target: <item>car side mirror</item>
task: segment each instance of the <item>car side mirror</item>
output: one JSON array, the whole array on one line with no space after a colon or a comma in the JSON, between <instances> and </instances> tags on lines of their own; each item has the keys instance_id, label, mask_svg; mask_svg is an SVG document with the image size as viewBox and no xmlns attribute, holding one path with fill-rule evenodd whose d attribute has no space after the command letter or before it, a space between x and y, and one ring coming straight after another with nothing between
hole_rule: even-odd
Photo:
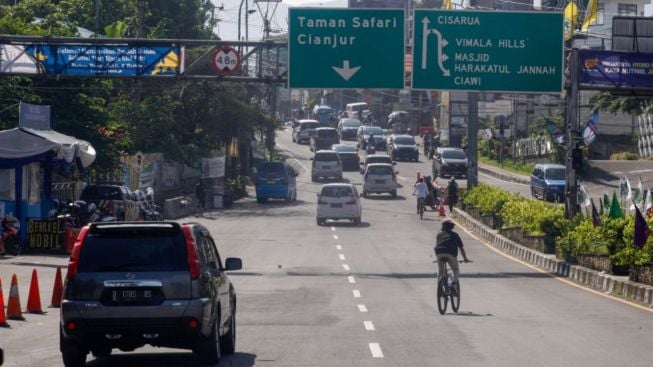
<instances>
[{"instance_id":1,"label":"car side mirror","mask_svg":"<svg viewBox=\"0 0 653 367\"><path fill-rule=\"evenodd\" d=\"M242 269L242 260L239 258L227 258L225 262L225 270L238 270Z\"/></svg>"}]
</instances>

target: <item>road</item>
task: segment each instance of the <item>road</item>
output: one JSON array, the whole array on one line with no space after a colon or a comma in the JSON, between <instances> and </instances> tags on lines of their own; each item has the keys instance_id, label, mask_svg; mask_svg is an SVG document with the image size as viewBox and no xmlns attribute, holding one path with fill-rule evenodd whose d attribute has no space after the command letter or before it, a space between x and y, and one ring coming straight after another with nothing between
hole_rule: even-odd
<instances>
[{"instance_id":1,"label":"road","mask_svg":"<svg viewBox=\"0 0 653 367\"><path fill-rule=\"evenodd\" d=\"M297 203L273 202L258 205L252 197L238 201L231 210L217 211L197 219L211 230L218 243L223 258L235 256L243 258L244 270L230 273L238 294L238 332L237 353L224 359L220 366L248 367L255 366L304 367L309 366L516 366L649 366L648 353L653 327L653 312L575 286L496 252L471 235L459 229L473 263L461 265L462 302L459 314L438 315L435 304L435 268L432 256L433 239L442 219L430 210L421 221L415 216L411 182L417 169L425 171L426 163L398 163L399 174L406 179L396 200L381 196L363 200L363 225L356 227L349 223L334 223L321 227L315 225L315 202L319 184L310 182L310 172L300 171ZM7 366L61 366L57 336L58 313L50 308L47 315L26 315L26 322L10 321L12 329L0 329L0 343L6 350ZM0 273L7 298L11 273L19 272L21 297L26 297L31 268L39 268L43 303L49 301L54 265L67 263L65 258L27 256L0 260ZM144 348L132 353L118 352L108 359L89 359L88 366L199 366L190 352L168 349ZM300 164L310 169L308 146L291 143L288 132L280 132L279 145ZM347 172L344 179L359 185L362 177L356 172Z\"/></svg>"}]
</instances>

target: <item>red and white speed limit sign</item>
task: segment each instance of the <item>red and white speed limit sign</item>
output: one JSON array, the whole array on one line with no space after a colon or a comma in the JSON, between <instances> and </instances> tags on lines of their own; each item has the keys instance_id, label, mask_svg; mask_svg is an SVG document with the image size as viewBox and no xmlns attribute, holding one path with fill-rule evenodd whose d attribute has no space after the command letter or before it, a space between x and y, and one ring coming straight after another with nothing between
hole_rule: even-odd
<instances>
[{"instance_id":1,"label":"red and white speed limit sign","mask_svg":"<svg viewBox=\"0 0 653 367\"><path fill-rule=\"evenodd\" d=\"M231 75L235 74L238 70L240 66L240 56L238 52L233 48L229 46L223 46L217 50L213 53L212 60L212 65L219 75Z\"/></svg>"}]
</instances>

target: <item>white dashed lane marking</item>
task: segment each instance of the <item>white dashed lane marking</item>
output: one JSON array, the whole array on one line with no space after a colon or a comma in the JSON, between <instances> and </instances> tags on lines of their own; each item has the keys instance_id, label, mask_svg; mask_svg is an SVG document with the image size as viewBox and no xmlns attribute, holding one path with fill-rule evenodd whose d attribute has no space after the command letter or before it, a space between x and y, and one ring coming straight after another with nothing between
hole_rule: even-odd
<instances>
[{"instance_id":1,"label":"white dashed lane marking","mask_svg":"<svg viewBox=\"0 0 653 367\"><path fill-rule=\"evenodd\" d=\"M379 344L377 343L369 343L369 347L372 354L373 358L383 358L384 356Z\"/></svg>"},{"instance_id":2,"label":"white dashed lane marking","mask_svg":"<svg viewBox=\"0 0 653 367\"><path fill-rule=\"evenodd\" d=\"M332 226L330 227L332 231L336 231L336 228Z\"/></svg>"},{"instance_id":3,"label":"white dashed lane marking","mask_svg":"<svg viewBox=\"0 0 653 367\"><path fill-rule=\"evenodd\" d=\"M344 270L349 271L350 271L350 268L348 264L342 264L342 265L344 269Z\"/></svg>"},{"instance_id":4,"label":"white dashed lane marking","mask_svg":"<svg viewBox=\"0 0 653 367\"><path fill-rule=\"evenodd\" d=\"M357 306L360 312L368 312L368 311L365 305L363 304L358 304Z\"/></svg>"},{"instance_id":5,"label":"white dashed lane marking","mask_svg":"<svg viewBox=\"0 0 653 367\"><path fill-rule=\"evenodd\" d=\"M353 290L353 297L356 298L360 298L361 296L361 294L359 290Z\"/></svg>"},{"instance_id":6,"label":"white dashed lane marking","mask_svg":"<svg viewBox=\"0 0 653 367\"><path fill-rule=\"evenodd\" d=\"M345 259L346 261L344 254L339 254L339 259L344 261Z\"/></svg>"},{"instance_id":7,"label":"white dashed lane marking","mask_svg":"<svg viewBox=\"0 0 653 367\"><path fill-rule=\"evenodd\" d=\"M336 245L336 249L338 250L342 250L342 246L340 245Z\"/></svg>"},{"instance_id":8,"label":"white dashed lane marking","mask_svg":"<svg viewBox=\"0 0 653 367\"><path fill-rule=\"evenodd\" d=\"M338 236L337 235L333 235L333 238L336 240L338 240Z\"/></svg>"},{"instance_id":9,"label":"white dashed lane marking","mask_svg":"<svg viewBox=\"0 0 653 367\"><path fill-rule=\"evenodd\" d=\"M375 331L375 328L373 323L371 322L373 321L364 321L364 326L367 331Z\"/></svg>"},{"instance_id":10,"label":"white dashed lane marking","mask_svg":"<svg viewBox=\"0 0 653 367\"><path fill-rule=\"evenodd\" d=\"M356 281L354 277L352 276L348 276L348 279L349 283L353 284L357 282Z\"/></svg>"}]
</instances>

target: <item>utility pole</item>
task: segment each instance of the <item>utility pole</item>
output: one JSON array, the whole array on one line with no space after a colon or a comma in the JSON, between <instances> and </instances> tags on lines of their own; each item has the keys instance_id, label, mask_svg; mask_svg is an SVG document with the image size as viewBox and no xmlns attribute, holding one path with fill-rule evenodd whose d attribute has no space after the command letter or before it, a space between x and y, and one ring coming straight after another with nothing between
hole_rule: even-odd
<instances>
[{"instance_id":1,"label":"utility pole","mask_svg":"<svg viewBox=\"0 0 653 367\"><path fill-rule=\"evenodd\" d=\"M467 162L468 160L467 177L467 190L477 186L478 182L478 92L468 92L468 131L467 129L468 143L466 148Z\"/></svg>"},{"instance_id":2,"label":"utility pole","mask_svg":"<svg viewBox=\"0 0 653 367\"><path fill-rule=\"evenodd\" d=\"M565 200L565 214L568 219L572 219L578 211L578 186L576 174L573 165L573 152L578 142L578 49L572 48L570 52L568 64L569 66L570 84L567 89L566 94L566 102L567 106L565 114L566 144L566 174L565 181L566 185Z\"/></svg>"}]
</instances>

